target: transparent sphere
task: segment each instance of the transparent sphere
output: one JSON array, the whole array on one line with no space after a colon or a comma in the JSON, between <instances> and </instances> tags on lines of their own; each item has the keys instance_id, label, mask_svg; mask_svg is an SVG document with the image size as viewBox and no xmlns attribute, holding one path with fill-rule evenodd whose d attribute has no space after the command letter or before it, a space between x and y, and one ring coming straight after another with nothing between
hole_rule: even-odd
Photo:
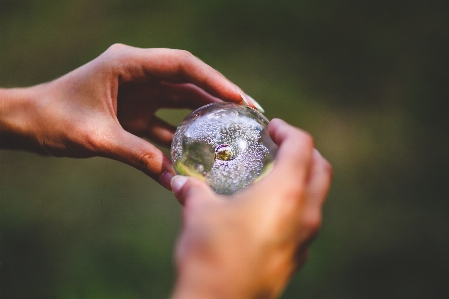
<instances>
[{"instance_id":1,"label":"transparent sphere","mask_svg":"<svg viewBox=\"0 0 449 299\"><path fill-rule=\"evenodd\" d=\"M273 164L277 147L271 139L267 131L268 120L258 111L249 107L230 103L214 103L199 108L187 116L177 128L171 147L171 156L175 171L179 174L196 177L205 181L216 193L230 195L254 182L270 170Z\"/></svg>"}]
</instances>

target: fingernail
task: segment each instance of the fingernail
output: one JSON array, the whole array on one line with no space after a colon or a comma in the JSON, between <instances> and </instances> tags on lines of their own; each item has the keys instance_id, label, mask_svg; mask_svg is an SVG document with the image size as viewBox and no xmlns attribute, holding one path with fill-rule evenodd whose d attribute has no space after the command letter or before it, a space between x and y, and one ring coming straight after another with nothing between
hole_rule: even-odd
<instances>
[{"instance_id":1,"label":"fingernail","mask_svg":"<svg viewBox=\"0 0 449 299\"><path fill-rule=\"evenodd\" d=\"M241 92L239 92L241 98L243 103L243 105L248 106L249 106L249 104L248 100L245 95Z\"/></svg>"},{"instance_id":2,"label":"fingernail","mask_svg":"<svg viewBox=\"0 0 449 299\"><path fill-rule=\"evenodd\" d=\"M170 183L172 190L174 193L178 193L183 187L187 181L189 179L185 176L179 175L177 175L172 178Z\"/></svg>"},{"instance_id":3,"label":"fingernail","mask_svg":"<svg viewBox=\"0 0 449 299\"><path fill-rule=\"evenodd\" d=\"M169 190L171 190L171 181L174 176L171 172L167 171L164 171L159 177L159 183L164 187Z\"/></svg>"},{"instance_id":4,"label":"fingernail","mask_svg":"<svg viewBox=\"0 0 449 299\"><path fill-rule=\"evenodd\" d=\"M254 100L251 96L247 95L246 95L252 102L256 109L260 111L262 113L266 112L265 111L258 102Z\"/></svg>"}]
</instances>

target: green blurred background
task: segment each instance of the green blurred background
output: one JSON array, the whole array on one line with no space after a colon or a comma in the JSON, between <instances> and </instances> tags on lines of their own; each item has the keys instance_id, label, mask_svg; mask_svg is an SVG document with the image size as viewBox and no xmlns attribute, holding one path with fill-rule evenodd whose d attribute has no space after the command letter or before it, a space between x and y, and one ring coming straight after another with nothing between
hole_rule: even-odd
<instances>
[{"instance_id":1,"label":"green blurred background","mask_svg":"<svg viewBox=\"0 0 449 299\"><path fill-rule=\"evenodd\" d=\"M140 47L168 47L188 50L224 74L262 104L268 118L279 117L312 133L317 147L334 165L334 183L325 208L322 232L314 244L307 264L292 280L282 298L446 298L449 293L449 235L448 214L449 157L447 101L449 38L449 7L445 2L317 1L229 1L70 0L64 1L0 0L0 86L7 87L31 85L54 79L95 58L112 44L118 42ZM126 165L102 158L82 159L48 158L25 152L2 150L0 154L0 298L169 298L174 281L172 253L180 223L180 207L172 195L142 173ZM188 111L161 111L160 115L177 125Z\"/></svg>"}]
</instances>

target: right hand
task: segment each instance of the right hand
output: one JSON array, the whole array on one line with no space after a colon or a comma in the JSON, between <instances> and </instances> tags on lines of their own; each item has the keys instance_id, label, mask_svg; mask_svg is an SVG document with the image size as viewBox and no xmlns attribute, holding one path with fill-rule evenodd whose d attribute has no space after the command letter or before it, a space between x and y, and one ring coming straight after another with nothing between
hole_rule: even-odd
<instances>
[{"instance_id":1,"label":"right hand","mask_svg":"<svg viewBox=\"0 0 449 299\"><path fill-rule=\"evenodd\" d=\"M310 135L277 119L269 123L269 131L272 138L279 146L278 152L273 170L257 183L247 188L237 195L226 197L215 194L204 182L191 178L177 176L172 181L172 187L178 200L184 205L183 216L183 226L176 250L176 262L178 270L178 277L174 298L265 298L274 298L279 296L292 274L305 262L309 246L320 228L322 206L330 186L332 172L330 165L314 148Z\"/></svg>"}]
</instances>

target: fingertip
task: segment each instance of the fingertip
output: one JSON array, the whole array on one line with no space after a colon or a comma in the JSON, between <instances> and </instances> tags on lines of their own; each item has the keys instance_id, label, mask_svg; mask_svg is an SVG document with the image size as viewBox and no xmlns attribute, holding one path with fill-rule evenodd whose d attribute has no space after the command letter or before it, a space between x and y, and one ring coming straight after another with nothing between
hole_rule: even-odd
<instances>
[{"instance_id":1,"label":"fingertip","mask_svg":"<svg viewBox=\"0 0 449 299\"><path fill-rule=\"evenodd\" d=\"M313 148L314 144L313 138L311 134L303 130L289 124L283 120L276 118L269 123L268 131L271 137L276 144L279 145L287 140L294 141L301 143L309 147Z\"/></svg>"},{"instance_id":2,"label":"fingertip","mask_svg":"<svg viewBox=\"0 0 449 299\"><path fill-rule=\"evenodd\" d=\"M273 118L270 122L268 126L268 131L271 137L275 143L279 145L283 139L283 135L285 135L285 131L287 131L290 126L288 123L283 120L278 118Z\"/></svg>"},{"instance_id":3,"label":"fingertip","mask_svg":"<svg viewBox=\"0 0 449 299\"><path fill-rule=\"evenodd\" d=\"M175 194L175 195L180 193L180 192L186 183L187 183L188 179L186 176L178 175L176 175L172 177L170 181L170 185L172 190Z\"/></svg>"},{"instance_id":4,"label":"fingertip","mask_svg":"<svg viewBox=\"0 0 449 299\"><path fill-rule=\"evenodd\" d=\"M273 172L278 176L285 178L281 181L287 182L289 184L294 181L299 186L298 182L302 182L307 178L312 158L313 148L313 140L310 134L302 130L290 125L281 119L273 119L269 125L269 132L272 139L278 146Z\"/></svg>"},{"instance_id":5,"label":"fingertip","mask_svg":"<svg viewBox=\"0 0 449 299\"><path fill-rule=\"evenodd\" d=\"M264 113L265 113L265 111L261 105L253 98L247 94L246 95L246 96L251 102L252 107L259 111L259 112Z\"/></svg>"},{"instance_id":6,"label":"fingertip","mask_svg":"<svg viewBox=\"0 0 449 299\"><path fill-rule=\"evenodd\" d=\"M188 205L190 206L196 203L207 201L215 197L215 195L208 185L204 182L196 178L179 175L177 175L172 178L171 183L171 187L177 200L184 206Z\"/></svg>"},{"instance_id":7,"label":"fingertip","mask_svg":"<svg viewBox=\"0 0 449 299\"><path fill-rule=\"evenodd\" d=\"M280 128L284 126L290 126L286 121L279 118L273 118L270 122L268 126L269 126L269 129L274 131L279 129Z\"/></svg>"},{"instance_id":8,"label":"fingertip","mask_svg":"<svg viewBox=\"0 0 449 299\"><path fill-rule=\"evenodd\" d=\"M270 131L275 130L280 126L284 124L286 124L286 122L279 118L273 118L270 122L268 126Z\"/></svg>"},{"instance_id":9,"label":"fingertip","mask_svg":"<svg viewBox=\"0 0 449 299\"><path fill-rule=\"evenodd\" d=\"M230 102L238 104L242 103L242 101L246 101L246 99L242 96L244 93L240 88L230 81L224 77L227 82L228 80L227 87L221 91L222 95L221 95L220 99L226 102Z\"/></svg>"},{"instance_id":10,"label":"fingertip","mask_svg":"<svg viewBox=\"0 0 449 299\"><path fill-rule=\"evenodd\" d=\"M279 118L273 118L270 122L270 123L274 123L275 124L281 122L281 123L285 123L285 121Z\"/></svg>"}]
</instances>

